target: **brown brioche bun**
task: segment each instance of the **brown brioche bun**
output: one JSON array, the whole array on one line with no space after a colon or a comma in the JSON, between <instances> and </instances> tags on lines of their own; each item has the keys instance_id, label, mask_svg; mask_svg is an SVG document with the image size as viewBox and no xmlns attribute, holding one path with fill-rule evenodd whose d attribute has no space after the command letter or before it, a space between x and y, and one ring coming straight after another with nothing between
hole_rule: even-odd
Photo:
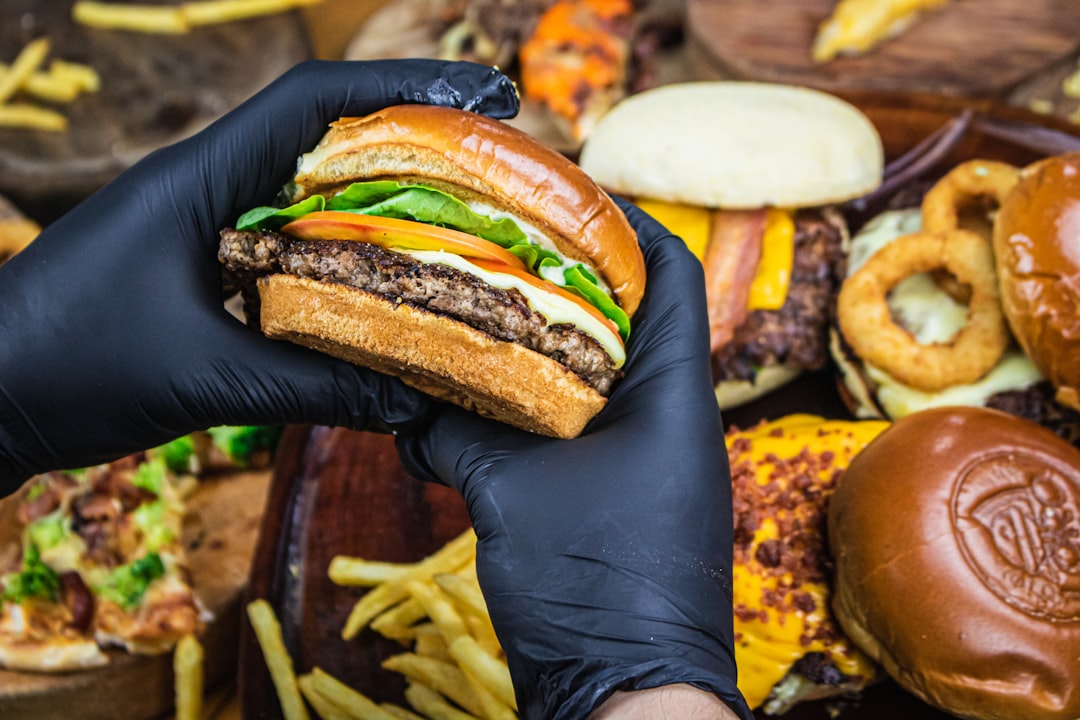
<instances>
[{"instance_id":1,"label":"brown brioche bun","mask_svg":"<svg viewBox=\"0 0 1080 720\"><path fill-rule=\"evenodd\" d=\"M928 703L961 717L988 720L1074 720L1080 712L1080 555L1080 451L1040 426L988 408L955 407L922 411L895 422L852 461L831 499L828 514L829 543L835 563L833 611L845 633L903 687Z\"/></svg>"},{"instance_id":2,"label":"brown brioche bun","mask_svg":"<svg viewBox=\"0 0 1080 720\"><path fill-rule=\"evenodd\" d=\"M465 324L403 304L396 306L383 298L342 285L277 273L259 281L262 331L271 337L288 340L384 373L399 376L404 382L433 396L530 431L556 437L574 437L605 404L605 398L558 362L518 344L500 341Z\"/></svg>"},{"instance_id":3,"label":"brown brioche bun","mask_svg":"<svg viewBox=\"0 0 1080 720\"><path fill-rule=\"evenodd\" d=\"M612 289L624 311L632 316L641 300L645 284L645 264L635 235L618 206L572 161L518 129L482 115L437 106L396 105L361 118L346 118L334 123L315 149L303 157L293 181L287 189L287 201L291 203L313 194L331 195L357 179L388 179L420 181L466 200L478 200L508 211L541 229L565 256L594 266Z\"/></svg>"},{"instance_id":4,"label":"brown brioche bun","mask_svg":"<svg viewBox=\"0 0 1080 720\"><path fill-rule=\"evenodd\" d=\"M479 276L481 268L464 269L449 262L451 271L466 279L426 303L395 295L397 290L365 289L337 276L326 280L292 274L283 266L257 281L259 327L269 337L288 340L402 379L406 383L429 394L528 431L561 438L576 437L606 402L606 392L559 360L563 345L546 355L518 342L520 326L509 330L475 327L454 314L457 304L480 307L486 321L501 323L508 316L490 304L525 303L537 313L545 312L517 290L494 290ZM500 121L463 111L431 106L394 106L363 117L337 120L314 149L300 158L297 172L280 199L288 205L317 194L329 198L355 182L388 180L424 185L456 197L487 216L512 217L533 238L572 261L581 262L608 287L620 307L632 318L646 287L644 259L634 231L615 202L566 157ZM541 306L558 299L555 286L547 284L548 290L532 288ZM579 320L552 317L545 325L579 324ZM348 239L324 237L331 244L350 243ZM595 340L618 363L609 346ZM438 266L444 261L420 260ZM483 270L498 275L497 267Z\"/></svg>"},{"instance_id":5,"label":"brown brioche bun","mask_svg":"<svg viewBox=\"0 0 1080 720\"><path fill-rule=\"evenodd\" d=\"M1000 282L1002 305L1015 337L1041 373L1054 384L1058 403L1080 410L1080 152L1047 158L1025 169L1019 182L1003 202L994 222L994 247Z\"/></svg>"}]
</instances>

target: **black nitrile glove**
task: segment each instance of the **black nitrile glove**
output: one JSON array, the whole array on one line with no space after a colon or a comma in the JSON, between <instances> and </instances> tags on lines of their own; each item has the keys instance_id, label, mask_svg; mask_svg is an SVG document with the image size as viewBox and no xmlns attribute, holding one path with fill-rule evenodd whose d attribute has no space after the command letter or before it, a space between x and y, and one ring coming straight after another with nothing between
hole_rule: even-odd
<instances>
[{"instance_id":1,"label":"black nitrile glove","mask_svg":"<svg viewBox=\"0 0 1080 720\"><path fill-rule=\"evenodd\" d=\"M450 484L464 496L478 537L477 572L496 629L506 651L522 718L582 720L616 690L639 690L684 682L715 693L746 719L751 716L735 686L732 615L732 516L730 479L720 414L711 383L704 283L701 265L682 243L641 211L623 204L644 250L648 273L645 297L634 319L625 374L605 408L576 440L559 440L528 434L448 406L424 431L397 436L406 467L418 477Z\"/></svg>"},{"instance_id":2,"label":"black nitrile glove","mask_svg":"<svg viewBox=\"0 0 1080 720\"><path fill-rule=\"evenodd\" d=\"M7 494L32 473L50 469L85 466L148 448L195 430L221 424L309 423L385 431L406 426L428 412L429 400L397 381L288 343L271 341L242 325L222 308L221 268L217 260L218 232L250 208L270 201L295 171L297 157L311 148L338 116L366 114L399 102L441 104L508 118L516 113L519 101L509 79L488 66L430 61L379 61L363 63L308 62L294 68L246 103L194 137L150 155L42 232L29 248L0 268L0 495Z\"/></svg>"}]
</instances>

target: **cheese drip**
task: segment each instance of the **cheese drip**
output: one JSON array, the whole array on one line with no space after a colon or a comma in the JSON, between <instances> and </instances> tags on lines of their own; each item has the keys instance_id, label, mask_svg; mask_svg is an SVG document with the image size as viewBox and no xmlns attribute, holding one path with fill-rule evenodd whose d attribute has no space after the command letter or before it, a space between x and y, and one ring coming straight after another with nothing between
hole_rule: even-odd
<instances>
[{"instance_id":1,"label":"cheese drip","mask_svg":"<svg viewBox=\"0 0 1080 720\"><path fill-rule=\"evenodd\" d=\"M732 431L727 437L736 501L751 502L760 514L749 547L737 547L732 576L733 584L735 647L739 689L752 709L766 705L771 693L801 657L814 652L824 653L840 672L855 678L871 678L875 671L872 662L842 635L829 610L830 591L825 582L806 576L806 570L794 573L782 564L775 566L761 551L770 544L784 544L795 557L823 526L825 502L839 476L856 454L889 425L882 421L832 421L809 415L793 415L743 431ZM795 482L810 478L818 495L804 495ZM801 528L796 531L781 529L781 525Z\"/></svg>"}]
</instances>

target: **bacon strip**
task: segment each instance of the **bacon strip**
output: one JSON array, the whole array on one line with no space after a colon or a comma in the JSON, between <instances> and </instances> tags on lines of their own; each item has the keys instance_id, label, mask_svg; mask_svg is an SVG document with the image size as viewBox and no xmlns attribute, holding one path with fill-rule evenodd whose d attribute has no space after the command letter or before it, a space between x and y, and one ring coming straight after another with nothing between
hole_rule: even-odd
<instances>
[{"instance_id":1,"label":"bacon strip","mask_svg":"<svg viewBox=\"0 0 1080 720\"><path fill-rule=\"evenodd\" d=\"M715 211L712 215L710 237L703 262L705 274L711 349L714 353L729 342L748 314L747 304L751 285L760 263L767 210L763 208L749 211Z\"/></svg>"}]
</instances>

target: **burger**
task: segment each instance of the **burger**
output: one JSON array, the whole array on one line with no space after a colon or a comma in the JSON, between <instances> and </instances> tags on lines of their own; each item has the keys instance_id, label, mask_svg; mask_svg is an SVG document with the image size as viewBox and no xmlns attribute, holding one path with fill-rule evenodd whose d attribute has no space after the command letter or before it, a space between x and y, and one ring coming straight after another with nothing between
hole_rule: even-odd
<instances>
[{"instance_id":1,"label":"burger","mask_svg":"<svg viewBox=\"0 0 1080 720\"><path fill-rule=\"evenodd\" d=\"M1042 375L1053 385L1055 400L1064 406L1080 412L1080 152L1053 157L1032 166L1022 173L1019 181L1003 202L994 224L993 241L1001 287L1002 305L1015 338Z\"/></svg>"},{"instance_id":2,"label":"burger","mask_svg":"<svg viewBox=\"0 0 1080 720\"><path fill-rule=\"evenodd\" d=\"M872 123L855 107L831 95L801 87L747 82L691 82L664 86L626 98L601 119L584 144L580 158L581 167L608 190L629 197L685 241L704 263L716 394L722 409L742 404L780 387L806 370L822 368L828 361L828 330L839 277L846 223L833 204L863 195L879 185L883 168L882 142Z\"/></svg>"},{"instance_id":3,"label":"burger","mask_svg":"<svg viewBox=\"0 0 1080 720\"><path fill-rule=\"evenodd\" d=\"M734 518L733 589L735 648L739 688L750 707L771 714L782 714L801 702L855 693L882 677L880 669L845 636L831 613L831 561L826 540L826 516L829 498L854 456L888 426L886 422L826 420L816 416L792 415L745 430L731 429L726 438L731 471Z\"/></svg>"},{"instance_id":4,"label":"burger","mask_svg":"<svg viewBox=\"0 0 1080 720\"><path fill-rule=\"evenodd\" d=\"M835 564L833 609L843 631L902 687L928 703L960 717L987 720L1073 720L1080 715L1080 677L1076 672L1080 649L1080 451L1046 429L1028 421L987 408L957 407L920 411L894 423L854 458L831 497L828 514L828 537Z\"/></svg>"},{"instance_id":5,"label":"burger","mask_svg":"<svg viewBox=\"0 0 1080 720\"><path fill-rule=\"evenodd\" d=\"M1064 156L1021 170L990 160L976 159L957 165L939 177L909 186L894 198L887 209L856 230L847 247L841 306L868 260L901 239L923 231L925 216L937 206L934 193L949 192L959 176L1011 176L1010 191L1001 198L974 192L956 193L956 225L981 237L988 263L986 270L1001 300L994 300L1006 342L993 350L993 360L977 377L936 387L919 385L927 376L905 381L856 349L859 331L849 325L842 306L829 346L841 375L840 391L855 416L897 419L928 408L958 405L998 409L1048 427L1073 443L1080 443L1080 414L1069 388L1080 382L1074 359L1080 356L1080 327L1075 319L1080 273L1070 237L1066 229L1070 197L1080 196L1080 182L1070 189L1068 167L1075 162L1080 169L1080 156ZM885 300L892 320L921 347L931 352L955 343L959 333L972 324L971 289L941 267L911 274L889 288ZM864 301L850 297L851 315L861 315Z\"/></svg>"},{"instance_id":6,"label":"burger","mask_svg":"<svg viewBox=\"0 0 1080 720\"><path fill-rule=\"evenodd\" d=\"M575 437L604 405L622 370L633 315L645 290L644 260L634 232L616 204L574 164L559 153L502 122L468 112L432 106L405 105L335 122L315 148L299 159L297 172L274 205L251 209L221 233L219 251L229 284L242 288L247 318L269 337L288 340L391 375L429 394L526 430L557 437Z\"/></svg>"}]
</instances>

